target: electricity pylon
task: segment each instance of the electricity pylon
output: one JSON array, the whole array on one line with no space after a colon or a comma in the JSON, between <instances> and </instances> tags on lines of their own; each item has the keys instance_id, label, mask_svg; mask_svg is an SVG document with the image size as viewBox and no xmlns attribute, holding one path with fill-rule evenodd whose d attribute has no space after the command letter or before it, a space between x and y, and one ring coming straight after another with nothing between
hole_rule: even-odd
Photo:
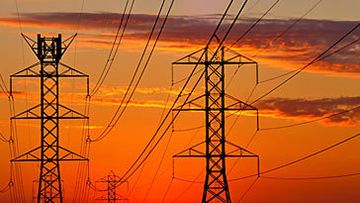
<instances>
[{"instance_id":1,"label":"electricity pylon","mask_svg":"<svg viewBox=\"0 0 360 203\"><path fill-rule=\"evenodd\" d=\"M128 199L121 195L117 192L117 188L123 185L127 181L124 181L112 171L110 171L109 175L106 176L95 182L98 184L106 184L105 187L107 189L98 189L98 187L95 187L97 191L104 192L106 192L106 194L105 194L100 197L96 198L97 201L105 201L109 203L114 203L119 202L127 203L129 202Z\"/></svg>"},{"instance_id":2,"label":"electricity pylon","mask_svg":"<svg viewBox=\"0 0 360 203\"><path fill-rule=\"evenodd\" d=\"M241 65L252 64L256 66L256 80L258 80L257 73L258 66L256 62L246 57L231 50L232 56L225 58L225 48L223 47L216 53L212 53L210 49L206 47L184 57L174 62L173 65L177 64L190 65L204 65L205 94L197 97L188 101L180 107L173 110L176 111L201 111L205 112L205 141L187 149L175 155L174 158L189 157L195 157L206 158L206 176L203 190L202 203L208 203L219 202L230 203L231 199L229 189L226 173L226 158L231 157L252 157L257 158L259 172L259 156L226 140L225 129L226 111L255 111L258 116L258 110L254 107L230 95L225 92L225 65ZM196 102L205 98L205 106ZM229 100L231 101L228 105Z\"/></svg>"},{"instance_id":3,"label":"electricity pylon","mask_svg":"<svg viewBox=\"0 0 360 203\"><path fill-rule=\"evenodd\" d=\"M12 78L40 78L40 104L12 117L11 119L40 119L40 146L25 153L11 160L11 162L40 162L40 169L37 199L38 203L43 202L48 203L63 202L62 181L60 174L60 161L88 161L88 159L61 146L59 140L60 120L67 119L87 119L89 118L65 106L60 104L59 100L60 78L83 77L87 79L87 90L89 87L89 76L67 65L60 62L62 57L74 39L75 35L63 41L60 33L57 37L42 37L39 33L37 36L37 42L22 34L23 37L39 60L40 61L10 76L10 92L12 92Z\"/></svg>"}]
</instances>

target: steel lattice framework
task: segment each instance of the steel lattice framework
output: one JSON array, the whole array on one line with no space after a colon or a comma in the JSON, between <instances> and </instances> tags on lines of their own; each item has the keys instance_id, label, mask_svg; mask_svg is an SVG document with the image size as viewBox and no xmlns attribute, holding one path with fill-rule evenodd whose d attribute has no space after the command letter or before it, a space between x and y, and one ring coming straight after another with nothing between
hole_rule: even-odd
<instances>
[{"instance_id":1,"label":"steel lattice framework","mask_svg":"<svg viewBox=\"0 0 360 203\"><path fill-rule=\"evenodd\" d=\"M205 94L190 100L180 107L173 110L178 111L205 111L205 142L200 143L175 155L174 158L185 157L197 157L206 158L206 174L202 199L202 203L219 202L230 203L231 199L229 189L226 173L226 157L252 157L256 158L259 165L259 156L241 147L227 141L225 133L225 115L226 111L242 111L249 110L258 112L256 108L225 93L225 65L239 65L252 64L256 66L256 81L257 79L257 72L258 66L256 62L231 50L232 56L225 58L225 47L222 47L216 54L207 47L181 58L172 64L195 65L204 65ZM205 105L197 103L200 99L205 99ZM200 54L205 57L198 56ZM230 104L226 103L230 100Z\"/></svg>"},{"instance_id":2,"label":"steel lattice framework","mask_svg":"<svg viewBox=\"0 0 360 203\"><path fill-rule=\"evenodd\" d=\"M42 37L39 33L36 41L24 35L22 35L27 43L40 61L10 76L10 87L12 93L12 78L40 78L40 104L33 107L11 118L12 119L39 119L41 135L40 142L40 146L25 153L11 160L11 162L26 162L33 161L40 162L40 172L37 199L38 203L43 202L48 203L59 202L63 202L62 183L60 172L60 161L88 161L88 159L61 146L59 140L59 130L60 120L65 119L87 119L89 118L67 107L60 104L59 99L59 79L62 77L83 77L87 79L87 90L89 83L89 76L71 67L60 62L63 55L74 39L75 35L63 41L60 33L57 37Z\"/></svg>"},{"instance_id":3,"label":"steel lattice framework","mask_svg":"<svg viewBox=\"0 0 360 203\"><path fill-rule=\"evenodd\" d=\"M110 171L109 175L106 176L97 181L96 182L98 186L100 184L106 184L105 189L98 189L98 187L96 186L96 191L102 192L106 192L106 194L105 194L100 197L96 198L97 201L105 201L109 203L114 203L119 202L128 203L129 201L128 199L121 195L117 192L117 188L128 182L124 181L112 171Z\"/></svg>"}]
</instances>

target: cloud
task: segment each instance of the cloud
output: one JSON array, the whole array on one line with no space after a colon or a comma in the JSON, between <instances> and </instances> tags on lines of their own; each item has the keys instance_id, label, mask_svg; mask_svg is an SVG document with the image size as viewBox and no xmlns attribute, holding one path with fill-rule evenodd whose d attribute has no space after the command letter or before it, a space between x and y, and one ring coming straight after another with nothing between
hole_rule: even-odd
<instances>
[{"instance_id":1,"label":"cloud","mask_svg":"<svg viewBox=\"0 0 360 203\"><path fill-rule=\"evenodd\" d=\"M234 49L250 57L257 55L255 59L263 63L282 68L296 68L308 62L359 22L349 21L340 21L305 19L301 21L282 37L273 42L273 39L285 30L296 19L264 19L239 43L235 45ZM186 52L203 46L215 28L219 15L207 15L205 16L170 16L162 34L158 49L170 51L182 51ZM87 33L79 35L79 46L97 48L111 47L116 28L121 20L122 13L81 13L80 32ZM312 66L308 71L325 72L343 76L345 74L358 77L360 73L360 45L358 43ZM24 27L47 29L57 29L75 31L79 21L80 13L22 13L20 17ZM153 24L155 16L144 14L133 14L130 19L123 45L132 48L137 48L144 44L139 42L147 39L149 31ZM250 18L242 18L235 25L226 43L232 44L245 30L251 26L256 19ZM18 26L17 15L0 16L0 26ZM360 37L360 30L357 30L342 43L338 46L342 46ZM225 30L229 25L229 19L220 30Z\"/></svg>"},{"instance_id":2,"label":"cloud","mask_svg":"<svg viewBox=\"0 0 360 203\"><path fill-rule=\"evenodd\" d=\"M177 96L180 92L182 88L181 87L175 88L171 88L153 87L138 87L136 90L136 94L141 95L148 95L152 96L157 95L168 95ZM127 87L125 86L115 86L117 87L102 86L99 93L100 95L109 96L116 96L118 97L122 95L127 91ZM185 90L184 89L183 94L187 94L191 91L187 90Z\"/></svg>"},{"instance_id":3,"label":"cloud","mask_svg":"<svg viewBox=\"0 0 360 203\"><path fill-rule=\"evenodd\" d=\"M309 120L321 118L350 109L360 106L360 97L338 97L340 98L335 98L307 99L274 98L261 101L257 106L259 108L262 115L280 118L292 118L296 119ZM333 125L353 125L360 120L360 107L352 111L322 120L324 124Z\"/></svg>"},{"instance_id":4,"label":"cloud","mask_svg":"<svg viewBox=\"0 0 360 203\"><path fill-rule=\"evenodd\" d=\"M323 118L328 116L360 106L360 96L356 97L348 97L326 98L313 99L271 98L260 101L256 106L260 111L261 116L285 119L290 119L298 121L304 121ZM129 101L129 107L146 108L170 108L174 98L179 94L180 90L179 88L172 89L153 87L139 87L136 91L137 98ZM118 106L126 90L126 86L110 87L104 86L100 91L102 96L92 98L91 100L93 105L98 106ZM321 122L326 125L337 125L346 126L356 124L360 119L360 107L352 111L322 120ZM61 100L65 105L68 103L82 105L85 100L85 94L62 93ZM26 98L24 92L15 92L15 100L23 100ZM255 116L251 111L248 115L246 112L240 114L247 116ZM195 95L201 94L200 92L196 92ZM165 100L170 96L168 101Z\"/></svg>"}]
</instances>

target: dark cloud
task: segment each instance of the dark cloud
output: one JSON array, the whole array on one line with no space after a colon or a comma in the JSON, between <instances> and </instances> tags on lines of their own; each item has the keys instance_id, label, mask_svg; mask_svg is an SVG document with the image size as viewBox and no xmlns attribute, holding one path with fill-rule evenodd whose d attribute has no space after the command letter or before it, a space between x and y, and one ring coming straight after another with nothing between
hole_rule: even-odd
<instances>
[{"instance_id":1,"label":"dark cloud","mask_svg":"<svg viewBox=\"0 0 360 203\"><path fill-rule=\"evenodd\" d=\"M238 44L234 47L250 52L250 57L253 52L258 52L258 57L264 59L282 61L291 61L292 63L303 64L312 59L341 36L359 22L305 19L301 21L282 37L275 41L272 40L285 30L293 23L295 19L264 19ZM162 43L160 46L186 49L204 45L217 24L218 15L208 15L204 16L170 16L167 23L161 39ZM80 29L85 30L89 33L93 30L95 32L101 32L93 35L93 39L87 39L83 41L94 44L111 44L112 35L104 35L104 33L114 33L121 19L122 14L110 13L81 13ZM317 64L317 66L311 69L314 70L337 73L345 73L360 74L360 45L357 43ZM64 29L75 30L79 21L80 13L23 13L21 16L23 26L44 28L51 29L55 28ZM153 24L155 19L155 15L137 14L131 16L125 39L130 40L143 40L147 39L149 30ZM250 18L242 18L236 24L227 42L231 44L247 29L253 24L256 19ZM16 14L11 16L0 17L0 25L9 25L18 26L17 18ZM351 41L360 37L360 30L358 29L341 44L338 46L342 46ZM220 30L226 30L232 19L228 19ZM109 43L103 39L109 39Z\"/></svg>"},{"instance_id":2,"label":"dark cloud","mask_svg":"<svg viewBox=\"0 0 360 203\"><path fill-rule=\"evenodd\" d=\"M338 98L326 98L309 100L307 99L300 99L278 98L274 98L261 101L258 105L259 110L264 113L286 118L294 118L313 119L325 117L337 113L351 109L360 106L360 97L340 97ZM328 118L324 122L332 124L343 124L352 125L360 120L360 108L357 108L352 111L342 114Z\"/></svg>"}]
</instances>

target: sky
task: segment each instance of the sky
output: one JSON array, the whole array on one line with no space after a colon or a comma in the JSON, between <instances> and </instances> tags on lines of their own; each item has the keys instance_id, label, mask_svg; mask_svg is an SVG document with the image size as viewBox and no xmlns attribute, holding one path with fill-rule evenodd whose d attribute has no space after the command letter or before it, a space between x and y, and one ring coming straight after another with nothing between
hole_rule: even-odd
<instances>
[{"instance_id":1,"label":"sky","mask_svg":"<svg viewBox=\"0 0 360 203\"><path fill-rule=\"evenodd\" d=\"M359 41L360 29L358 28L330 51L341 50L310 66L270 94L253 104L259 111L259 129L256 133L256 118L254 113L242 112L228 115L226 122L226 139L260 156L260 171L265 171L300 158L334 144L359 132L360 79L360 46ZM171 63L190 53L203 48L214 30L229 1L225 0L176 0L150 62L125 112L109 134L100 141L91 143L89 154L90 164L71 162L60 163L64 192L64 202L94 202L105 193L93 190L105 187L99 181L112 171L120 177L125 173L149 141L179 93L193 66L172 66ZM255 65L227 65L225 77L227 93L243 101L253 102L292 75L274 78L303 67L359 23L360 0L337 0L307 0L303 1L281 0L240 42L234 43L275 1L265 0L250 0L224 43L232 49L224 55L229 58L235 52L250 58L258 63L260 84L255 83ZM9 76L38 61L19 33L36 40L36 34L55 36L60 32L65 38L78 33L76 38L62 58L62 62L90 75L90 91L94 88L108 57L126 1L68 0L59 1L23 0L2 0L0 4L0 72L5 84L9 89ZM232 202L357 202L360 197L358 190L360 176L351 176L339 178L310 178L358 173L360 162L357 153L360 143L356 138L318 155L284 168L267 173L261 177L240 178L256 173L257 165L255 159L227 159L227 173ZM149 157L118 191L132 202L200 202L203 188L205 160L197 159L173 159L173 155L205 140L204 113L182 112ZM161 1L136 0L127 28L109 73L100 89L91 99L89 114L89 137L94 139L106 128L123 97L156 17ZM32 202L36 194L39 163L21 163L15 167L21 167L22 173L11 174L10 158L9 143L0 141L0 189L5 188L11 178L16 178L15 187L19 192L22 184L25 202ZM30 78L26 79L17 78L13 82L15 112L19 113L39 103L39 80ZM60 103L84 113L86 94L86 79L61 79ZM83 120L73 121L62 121L60 127L60 142L62 146L82 154L86 136L83 131ZM16 122L17 132L15 143L20 154L40 145L39 121L21 120ZM11 135L9 101L5 93L0 89L0 132L6 139ZM223 36L243 1L236 0L220 29L219 37ZM195 89L192 99L204 93L203 80ZM0 202L11 202L10 192L0 192ZM184 92L189 92L200 75L196 74L190 81ZM294 22L316 5L304 18L279 37ZM354 110L324 119L330 115L350 109ZM159 22L163 22L166 11L163 11ZM169 7L171 1L166 1L164 9ZM91 187L86 187L86 180L91 181ZM181 105L182 97L176 106Z\"/></svg>"}]
</instances>

